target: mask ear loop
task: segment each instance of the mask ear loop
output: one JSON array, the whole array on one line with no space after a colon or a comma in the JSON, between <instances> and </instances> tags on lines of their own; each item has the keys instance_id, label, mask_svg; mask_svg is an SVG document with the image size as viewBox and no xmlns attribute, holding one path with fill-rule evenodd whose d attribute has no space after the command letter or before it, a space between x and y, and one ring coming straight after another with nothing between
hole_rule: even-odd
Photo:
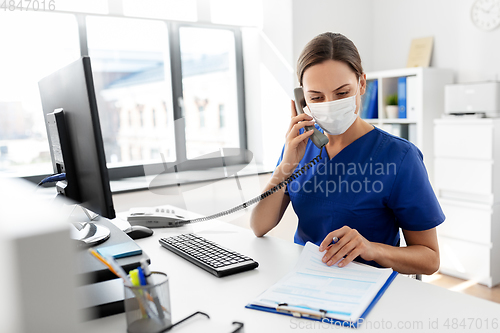
<instances>
[{"instance_id":1,"label":"mask ear loop","mask_svg":"<svg viewBox=\"0 0 500 333\"><path fill-rule=\"evenodd\" d=\"M356 94L354 95L355 97L356 100L356 96L358 95L359 92L360 94L360 83L361 75L358 79L358 88ZM360 110L361 106L361 104L358 109L359 110ZM358 115L359 117L359 113L360 111L358 111Z\"/></svg>"},{"instance_id":2,"label":"mask ear loop","mask_svg":"<svg viewBox=\"0 0 500 333\"><path fill-rule=\"evenodd\" d=\"M357 91L355 95L356 97L357 95L360 91L360 83L361 75L358 79L358 84Z\"/></svg>"}]
</instances>

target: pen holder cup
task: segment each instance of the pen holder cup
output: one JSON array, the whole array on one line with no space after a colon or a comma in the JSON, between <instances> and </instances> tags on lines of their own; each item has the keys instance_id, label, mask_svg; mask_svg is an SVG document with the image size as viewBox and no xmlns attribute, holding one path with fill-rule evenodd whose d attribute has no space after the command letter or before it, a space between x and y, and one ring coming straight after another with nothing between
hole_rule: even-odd
<instances>
[{"instance_id":1,"label":"pen holder cup","mask_svg":"<svg viewBox=\"0 0 500 333\"><path fill-rule=\"evenodd\" d=\"M147 285L136 286L124 285L125 298L124 302L128 333L149 333L156 332L171 325L171 314L169 284L169 280L166 274L159 272L152 272Z\"/></svg>"}]
</instances>

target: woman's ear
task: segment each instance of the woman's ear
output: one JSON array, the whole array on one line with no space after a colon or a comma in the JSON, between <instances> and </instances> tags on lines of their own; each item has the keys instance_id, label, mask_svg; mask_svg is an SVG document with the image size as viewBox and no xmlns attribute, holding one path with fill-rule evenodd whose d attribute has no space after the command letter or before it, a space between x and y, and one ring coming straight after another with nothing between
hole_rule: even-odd
<instances>
[{"instance_id":1,"label":"woman's ear","mask_svg":"<svg viewBox=\"0 0 500 333\"><path fill-rule=\"evenodd\" d=\"M366 75L364 72L360 78L360 95L364 95L366 91Z\"/></svg>"}]
</instances>

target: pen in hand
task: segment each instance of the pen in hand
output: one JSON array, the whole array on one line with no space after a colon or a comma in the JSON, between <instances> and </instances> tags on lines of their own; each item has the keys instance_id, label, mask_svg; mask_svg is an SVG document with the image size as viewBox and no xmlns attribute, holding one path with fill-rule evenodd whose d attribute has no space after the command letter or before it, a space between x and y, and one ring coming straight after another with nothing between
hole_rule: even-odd
<instances>
[{"instance_id":1,"label":"pen in hand","mask_svg":"<svg viewBox=\"0 0 500 333\"><path fill-rule=\"evenodd\" d=\"M325 248L323 249L320 245L319 250L321 252L322 252L326 250L328 250L328 249L331 245L335 244L339 241L338 237L334 236L331 243Z\"/></svg>"}]
</instances>

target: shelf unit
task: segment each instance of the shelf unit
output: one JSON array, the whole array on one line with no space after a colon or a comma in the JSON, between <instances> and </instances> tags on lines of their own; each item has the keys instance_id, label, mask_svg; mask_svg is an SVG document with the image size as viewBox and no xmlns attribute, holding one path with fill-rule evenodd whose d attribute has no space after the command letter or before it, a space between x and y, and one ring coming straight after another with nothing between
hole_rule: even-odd
<instances>
[{"instance_id":1,"label":"shelf unit","mask_svg":"<svg viewBox=\"0 0 500 333\"><path fill-rule=\"evenodd\" d=\"M434 134L433 129L434 125L433 122L435 118L440 118L443 113L444 107L444 86L453 83L453 71L448 69L416 67L414 68L409 68L372 72L366 73L367 81L378 79L378 110L379 118L375 119L364 119L368 122L386 131L389 125L401 125L403 135L399 135L415 144L422 152L424 156L424 160L431 182L434 180L433 163L434 150L433 139ZM386 96L397 93L398 81L398 77L409 77L415 75L415 91L414 95L415 101L415 115L414 119L390 119L385 117Z\"/></svg>"}]
</instances>

